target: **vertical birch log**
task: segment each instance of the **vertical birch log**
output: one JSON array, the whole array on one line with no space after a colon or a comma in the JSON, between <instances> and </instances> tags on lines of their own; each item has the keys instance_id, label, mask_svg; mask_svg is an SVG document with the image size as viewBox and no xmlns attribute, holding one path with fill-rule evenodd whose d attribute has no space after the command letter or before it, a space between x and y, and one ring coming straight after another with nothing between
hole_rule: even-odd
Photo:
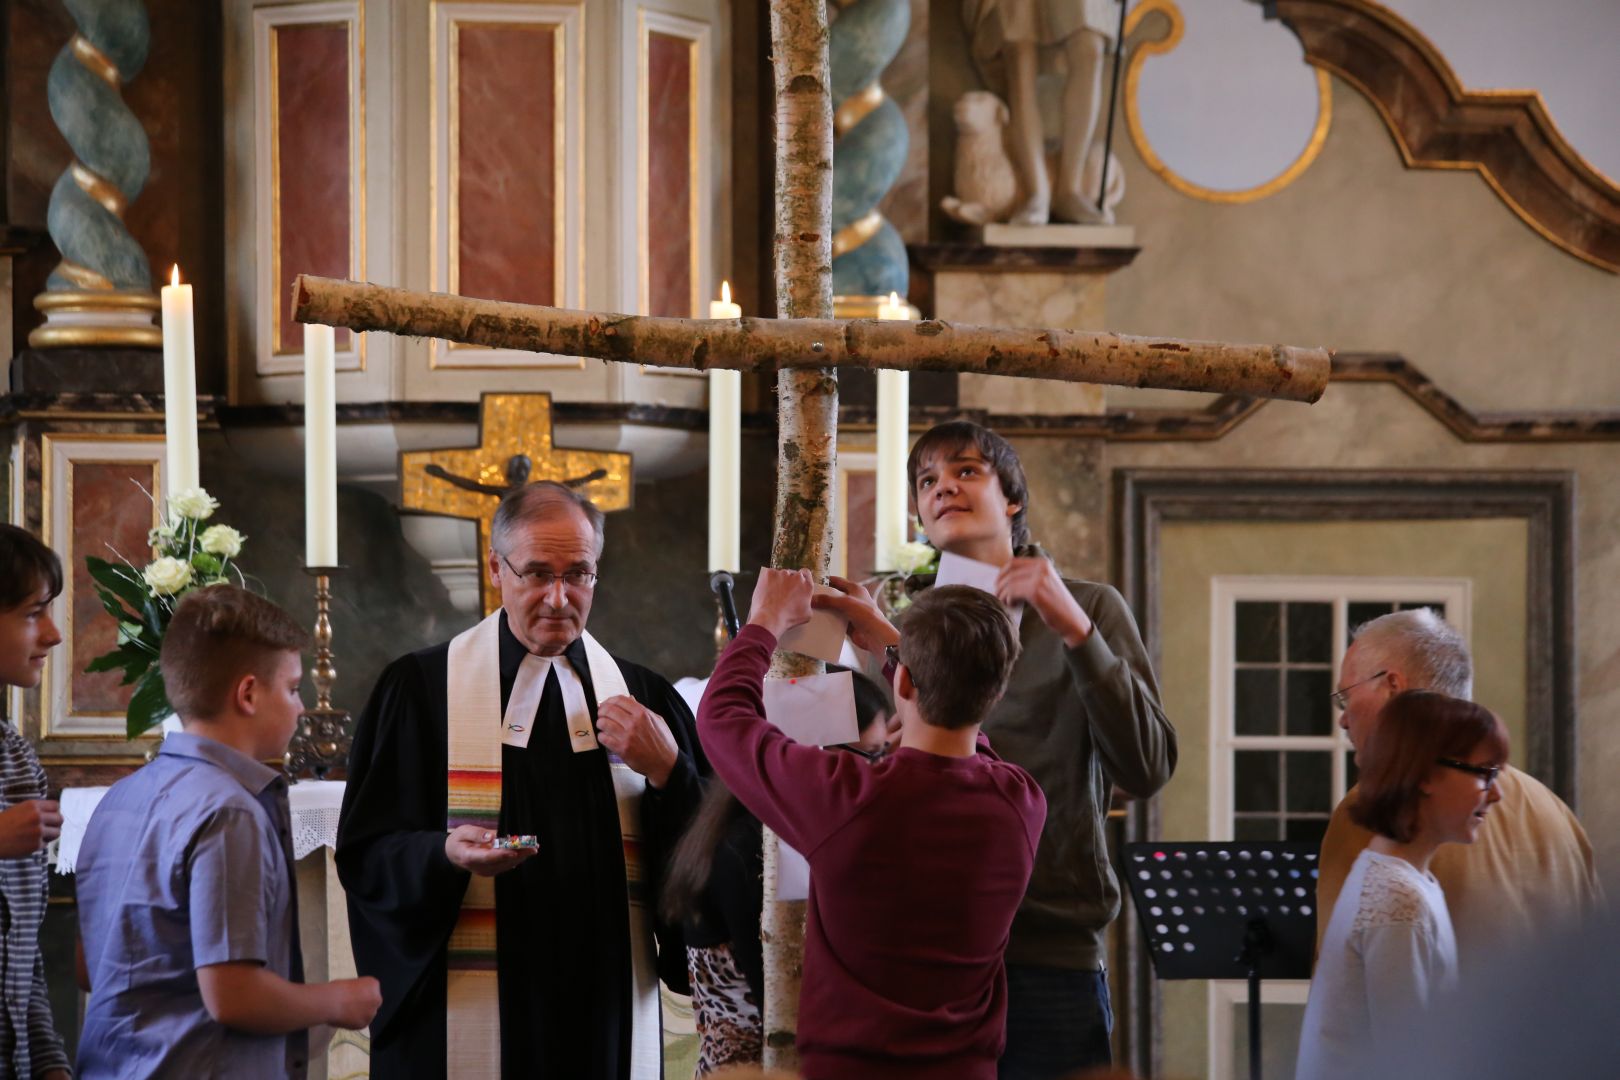
<instances>
[{"instance_id":1,"label":"vertical birch log","mask_svg":"<svg viewBox=\"0 0 1620 1080\"><path fill-rule=\"evenodd\" d=\"M772 0L770 17L775 97L775 282L780 318L828 318L832 316L831 223L833 124L829 87L828 26L825 0ZM830 558L838 405L835 369L782 370L778 375L778 464L772 564L778 568L809 568L819 579L825 575ZM761 918L765 985L765 1065L775 1068L794 1068L805 915L803 902L775 902L778 842L768 831L765 840L765 900ZM813 674L821 665L778 654L773 663L773 675Z\"/></svg>"}]
</instances>

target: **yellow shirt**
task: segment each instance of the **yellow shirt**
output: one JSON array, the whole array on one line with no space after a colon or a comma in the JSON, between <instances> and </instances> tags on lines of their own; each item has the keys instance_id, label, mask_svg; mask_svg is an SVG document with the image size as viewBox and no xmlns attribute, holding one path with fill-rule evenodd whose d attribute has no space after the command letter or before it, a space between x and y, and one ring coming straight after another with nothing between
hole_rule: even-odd
<instances>
[{"instance_id":1,"label":"yellow shirt","mask_svg":"<svg viewBox=\"0 0 1620 1080\"><path fill-rule=\"evenodd\" d=\"M1473 844L1443 844L1436 853L1429 868L1441 884L1456 933L1459 966L1465 974L1472 964L1509 944L1544 935L1565 923L1589 917L1604 906L1602 888L1595 871L1592 848L1586 833L1572 811L1540 781L1508 765L1496 780L1502 798L1490 811ZM1353 787L1334 811L1322 844L1317 891L1317 951L1341 890L1356 859L1374 835L1351 819L1348 812L1357 794Z\"/></svg>"}]
</instances>

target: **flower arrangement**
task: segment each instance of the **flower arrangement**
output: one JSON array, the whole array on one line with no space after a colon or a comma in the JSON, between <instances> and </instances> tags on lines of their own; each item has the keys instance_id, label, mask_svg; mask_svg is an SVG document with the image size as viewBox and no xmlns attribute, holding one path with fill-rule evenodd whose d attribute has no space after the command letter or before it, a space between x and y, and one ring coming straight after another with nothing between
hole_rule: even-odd
<instances>
[{"instance_id":1,"label":"flower arrangement","mask_svg":"<svg viewBox=\"0 0 1620 1080\"><path fill-rule=\"evenodd\" d=\"M147 535L155 557L140 569L121 556L117 563L91 556L85 561L103 607L119 624L116 647L87 665L86 672L123 671L122 685L136 684L126 714L126 733L131 740L159 723L171 712L157 659L175 606L187 592L231 581L245 585L247 581L234 563L247 539L237 530L223 523L202 527L220 504L202 488L188 488L170 495L159 525Z\"/></svg>"},{"instance_id":2,"label":"flower arrangement","mask_svg":"<svg viewBox=\"0 0 1620 1080\"><path fill-rule=\"evenodd\" d=\"M899 545L895 552L896 571L881 575L876 580L875 597L881 608L892 618L910 606L911 599L905 592L905 580L912 575L938 572L939 551L924 541L908 541Z\"/></svg>"}]
</instances>

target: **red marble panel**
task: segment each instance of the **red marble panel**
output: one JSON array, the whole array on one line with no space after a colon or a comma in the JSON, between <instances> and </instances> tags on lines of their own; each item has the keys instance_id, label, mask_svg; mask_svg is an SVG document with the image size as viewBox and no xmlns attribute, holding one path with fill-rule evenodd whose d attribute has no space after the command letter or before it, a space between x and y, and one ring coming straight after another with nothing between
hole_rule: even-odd
<instances>
[{"instance_id":1,"label":"red marble panel","mask_svg":"<svg viewBox=\"0 0 1620 1080\"><path fill-rule=\"evenodd\" d=\"M648 199L648 314L688 317L695 315L692 270L694 205L692 143L695 104L692 91L695 46L690 39L652 31L647 44Z\"/></svg>"},{"instance_id":2,"label":"red marble panel","mask_svg":"<svg viewBox=\"0 0 1620 1080\"><path fill-rule=\"evenodd\" d=\"M846 473L846 505L842 508L845 522L845 576L858 580L868 577L873 571L875 563L876 477L873 471L851 471Z\"/></svg>"},{"instance_id":3,"label":"red marble panel","mask_svg":"<svg viewBox=\"0 0 1620 1080\"><path fill-rule=\"evenodd\" d=\"M456 30L457 128L450 133L458 152L456 220L457 291L464 295L549 306L558 300L555 272L557 200L561 197L557 173L556 28L531 24L461 23Z\"/></svg>"},{"instance_id":4,"label":"red marble panel","mask_svg":"<svg viewBox=\"0 0 1620 1080\"><path fill-rule=\"evenodd\" d=\"M71 567L70 618L71 654L61 659L71 664L70 711L76 714L124 712L133 687L120 687L120 672L88 674L83 669L88 662L116 646L117 624L100 605L84 560L92 555L116 562L120 554L136 565L144 565L150 555L147 538L153 517L152 503L144 491L154 487L154 465L136 462L78 462L71 465L70 496Z\"/></svg>"},{"instance_id":5,"label":"red marble panel","mask_svg":"<svg viewBox=\"0 0 1620 1080\"><path fill-rule=\"evenodd\" d=\"M300 273L346 278L354 276L350 261L352 209L350 205L351 167L349 25L341 22L274 27L276 59L274 85L278 162L275 180L279 211L279 235L274 238L279 271L272 296L264 298L280 321L279 352L300 352L303 347L302 325L291 319L289 299L293 279ZM348 330L337 330L337 348L347 348Z\"/></svg>"}]
</instances>

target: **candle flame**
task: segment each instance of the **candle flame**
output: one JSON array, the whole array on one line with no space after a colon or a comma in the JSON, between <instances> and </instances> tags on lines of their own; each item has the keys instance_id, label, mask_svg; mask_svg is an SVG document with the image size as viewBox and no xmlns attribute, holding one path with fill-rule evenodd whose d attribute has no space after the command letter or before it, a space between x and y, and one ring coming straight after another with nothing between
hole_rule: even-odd
<instances>
[{"instance_id":1,"label":"candle flame","mask_svg":"<svg viewBox=\"0 0 1620 1080\"><path fill-rule=\"evenodd\" d=\"M180 282L179 273L177 264L173 264L171 272L171 286L177 286Z\"/></svg>"},{"instance_id":2,"label":"candle flame","mask_svg":"<svg viewBox=\"0 0 1620 1080\"><path fill-rule=\"evenodd\" d=\"M897 307L900 305L900 301L897 292L892 291L889 295L889 302L891 306Z\"/></svg>"},{"instance_id":3,"label":"candle flame","mask_svg":"<svg viewBox=\"0 0 1620 1080\"><path fill-rule=\"evenodd\" d=\"M723 279L721 293L721 301L728 304L731 303L731 293L729 285L729 281Z\"/></svg>"}]
</instances>

